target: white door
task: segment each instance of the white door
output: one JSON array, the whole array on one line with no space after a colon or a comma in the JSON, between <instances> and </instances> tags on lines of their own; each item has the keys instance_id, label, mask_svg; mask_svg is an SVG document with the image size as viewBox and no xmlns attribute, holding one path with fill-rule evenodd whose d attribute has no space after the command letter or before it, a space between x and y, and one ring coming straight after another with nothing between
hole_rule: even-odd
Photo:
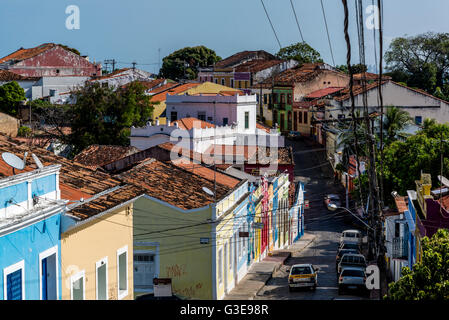
<instances>
[{"instance_id":1,"label":"white door","mask_svg":"<svg viewBox=\"0 0 449 320\"><path fill-rule=\"evenodd\" d=\"M144 289L148 290L153 288L153 280L155 276L155 255L151 253L139 253L134 255L134 287L137 289Z\"/></svg>"}]
</instances>

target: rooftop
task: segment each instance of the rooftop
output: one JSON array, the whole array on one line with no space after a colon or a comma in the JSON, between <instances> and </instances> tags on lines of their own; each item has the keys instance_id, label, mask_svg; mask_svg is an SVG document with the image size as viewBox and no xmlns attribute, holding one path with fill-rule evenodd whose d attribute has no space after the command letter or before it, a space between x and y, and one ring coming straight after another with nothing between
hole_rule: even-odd
<instances>
[{"instance_id":1,"label":"rooftop","mask_svg":"<svg viewBox=\"0 0 449 320\"><path fill-rule=\"evenodd\" d=\"M27 49L23 48L21 48L10 54L0 59L0 63L4 63L10 61L20 61L31 58L39 54L44 52L57 46L56 44L52 43L45 43L36 47Z\"/></svg>"},{"instance_id":2,"label":"rooftop","mask_svg":"<svg viewBox=\"0 0 449 320\"><path fill-rule=\"evenodd\" d=\"M95 145L90 146L86 148L77 155L75 157L73 160L88 167L93 170L97 169L97 168L132 154L139 152L139 149L131 146L104 145Z\"/></svg>"},{"instance_id":3,"label":"rooftop","mask_svg":"<svg viewBox=\"0 0 449 320\"><path fill-rule=\"evenodd\" d=\"M258 72L269 68L280 64L287 61L277 59L273 60L257 59L256 60L252 60L244 63L240 65L235 68L235 72Z\"/></svg>"},{"instance_id":4,"label":"rooftop","mask_svg":"<svg viewBox=\"0 0 449 320\"><path fill-rule=\"evenodd\" d=\"M304 97L308 99L313 99L322 98L332 94L340 91L344 89L344 87L327 87L329 88L322 89L312 92Z\"/></svg>"},{"instance_id":5,"label":"rooftop","mask_svg":"<svg viewBox=\"0 0 449 320\"><path fill-rule=\"evenodd\" d=\"M189 118L184 118L171 122L174 123L172 124L177 123L179 128L182 129L186 130L190 130L194 128L203 128L201 129L208 128L214 128L215 126L214 124L201 120L191 117Z\"/></svg>"},{"instance_id":6,"label":"rooftop","mask_svg":"<svg viewBox=\"0 0 449 320\"><path fill-rule=\"evenodd\" d=\"M408 210L408 206L407 204L408 198L406 197L395 197L395 201L396 207L399 213L402 213Z\"/></svg>"},{"instance_id":7,"label":"rooftop","mask_svg":"<svg viewBox=\"0 0 449 320\"><path fill-rule=\"evenodd\" d=\"M282 85L290 85L294 83L301 82L305 82L310 80L314 78L319 74L326 71L338 73L344 75L344 73L332 70L327 70L325 63L305 63L305 64L297 66L293 68L285 70L274 77L275 84ZM262 83L271 83L273 79L267 79Z\"/></svg>"},{"instance_id":8,"label":"rooftop","mask_svg":"<svg viewBox=\"0 0 449 320\"><path fill-rule=\"evenodd\" d=\"M36 81L41 78L38 77L29 77L23 76L7 70L0 70L0 81Z\"/></svg>"},{"instance_id":9,"label":"rooftop","mask_svg":"<svg viewBox=\"0 0 449 320\"><path fill-rule=\"evenodd\" d=\"M244 51L236 53L216 63L215 66L217 68L223 68L230 67L240 64L238 63L245 59L248 58L256 59L254 58L263 59L275 59L275 56L263 50L259 50L257 51Z\"/></svg>"},{"instance_id":10,"label":"rooftop","mask_svg":"<svg viewBox=\"0 0 449 320\"><path fill-rule=\"evenodd\" d=\"M136 166L131 169L116 176L118 178L127 183L142 187L148 195L164 202L185 210L189 210L203 207L214 203L214 197L203 191L203 186L214 191L214 182L199 175L193 173L169 162L163 162L153 159L149 159ZM233 189L220 183L216 183L216 199L220 200Z\"/></svg>"}]
</instances>

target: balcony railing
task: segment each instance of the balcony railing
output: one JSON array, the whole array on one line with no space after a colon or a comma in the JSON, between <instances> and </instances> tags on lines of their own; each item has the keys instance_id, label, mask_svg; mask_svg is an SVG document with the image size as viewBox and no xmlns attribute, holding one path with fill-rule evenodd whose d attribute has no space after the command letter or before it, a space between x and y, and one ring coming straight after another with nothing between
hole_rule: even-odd
<instances>
[{"instance_id":1,"label":"balcony railing","mask_svg":"<svg viewBox=\"0 0 449 320\"><path fill-rule=\"evenodd\" d=\"M393 253L392 251L393 258L398 259L407 259L408 257L408 241L406 238L402 237L395 237L397 238L393 238Z\"/></svg>"}]
</instances>

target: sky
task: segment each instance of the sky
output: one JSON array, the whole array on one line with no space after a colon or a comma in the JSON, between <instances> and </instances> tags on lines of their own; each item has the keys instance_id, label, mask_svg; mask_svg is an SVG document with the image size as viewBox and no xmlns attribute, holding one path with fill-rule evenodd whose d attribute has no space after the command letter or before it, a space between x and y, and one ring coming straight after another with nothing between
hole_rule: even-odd
<instances>
[{"instance_id":1,"label":"sky","mask_svg":"<svg viewBox=\"0 0 449 320\"><path fill-rule=\"evenodd\" d=\"M46 42L61 43L77 49L84 55L88 55L91 61L102 62L106 59L114 59L119 62L115 67L130 67L134 60L137 68L157 73L161 59L176 50L188 46L203 45L214 50L222 59L242 50L265 50L274 54L278 52L279 47L260 0L67 0L1 0L0 19L0 57L5 56L21 47L30 48ZM416 35L427 32L449 32L449 0L384 0L384 50L388 49L390 41L395 37ZM333 64L319 0L292 0L305 41L318 51L327 63ZM300 35L289 0L263 0L282 47L301 41ZM346 64L346 46L343 30L344 11L341 0L323 0L336 65ZM350 17L350 31L353 50L352 57L354 64L359 61L354 1L348 0ZM66 7L76 4L80 13L80 29L66 29ZM366 30L366 63L374 66L374 35L372 30ZM364 10L374 0L363 0Z\"/></svg>"}]
</instances>

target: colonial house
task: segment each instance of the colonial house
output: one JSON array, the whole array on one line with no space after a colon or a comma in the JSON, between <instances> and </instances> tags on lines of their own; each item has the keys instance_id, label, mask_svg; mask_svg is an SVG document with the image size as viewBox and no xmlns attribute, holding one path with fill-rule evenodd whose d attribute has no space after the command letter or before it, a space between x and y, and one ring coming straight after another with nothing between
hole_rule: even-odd
<instances>
[{"instance_id":1,"label":"colonial house","mask_svg":"<svg viewBox=\"0 0 449 320\"><path fill-rule=\"evenodd\" d=\"M90 63L88 57L81 56L67 49L60 45L52 43L45 43L36 47L27 49L21 48L10 54L0 59L0 69L7 70L25 77L50 77L61 76L84 77L101 76L102 72L101 64Z\"/></svg>"}]
</instances>

